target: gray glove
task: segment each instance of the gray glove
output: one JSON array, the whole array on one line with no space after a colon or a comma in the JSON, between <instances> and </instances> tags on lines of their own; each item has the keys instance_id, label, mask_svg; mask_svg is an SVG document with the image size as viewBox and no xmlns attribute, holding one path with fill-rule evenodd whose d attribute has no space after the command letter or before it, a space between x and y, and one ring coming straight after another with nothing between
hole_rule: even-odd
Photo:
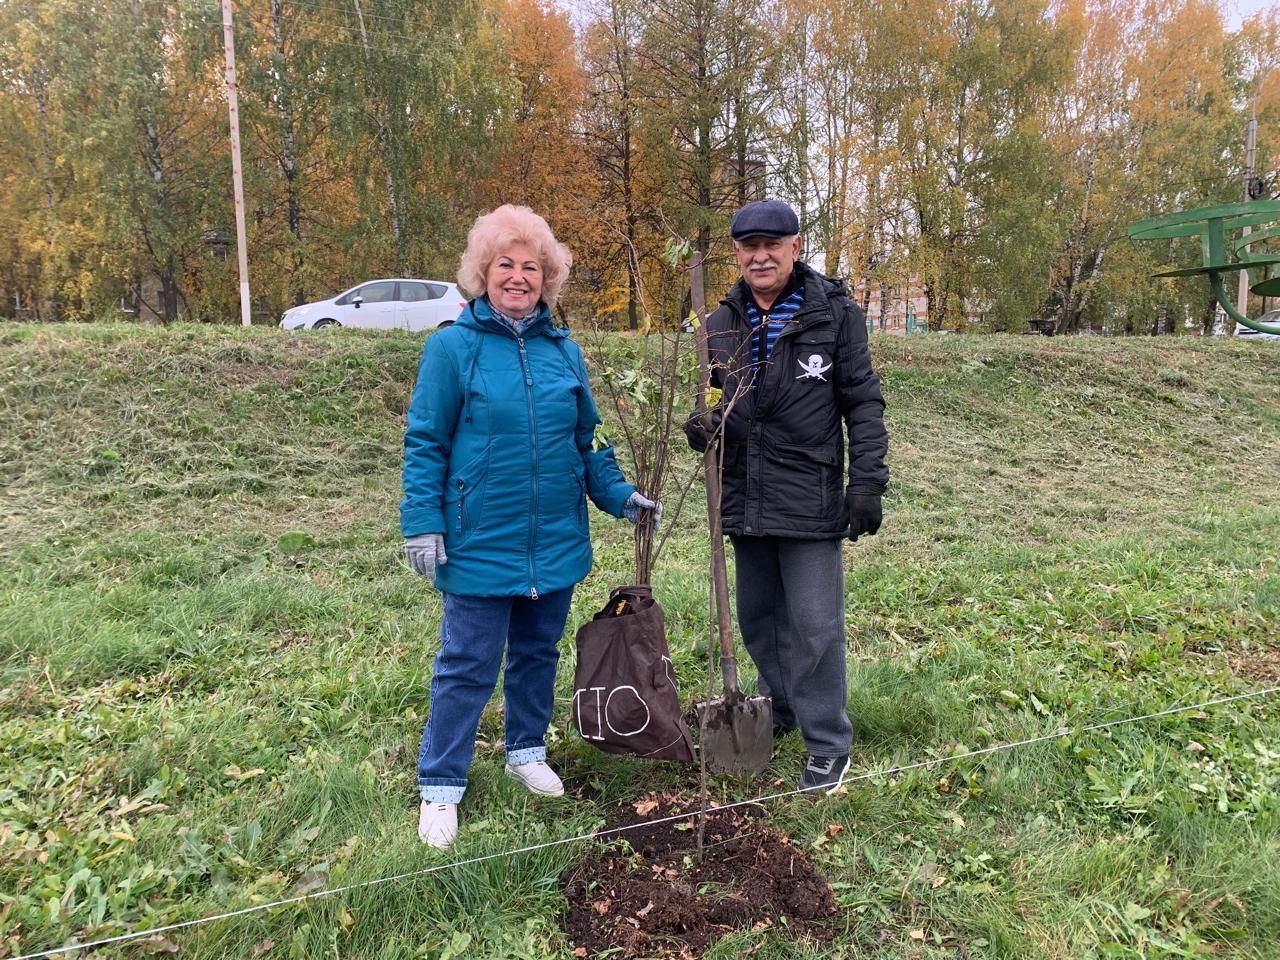
<instances>
[{"instance_id":1,"label":"gray glove","mask_svg":"<svg viewBox=\"0 0 1280 960\"><path fill-rule=\"evenodd\" d=\"M447 563L443 534L429 533L406 538L404 546L405 558L410 567L420 575L435 581L437 564Z\"/></svg>"},{"instance_id":2,"label":"gray glove","mask_svg":"<svg viewBox=\"0 0 1280 960\"><path fill-rule=\"evenodd\" d=\"M661 503L648 499L637 491L632 493L624 504L623 509L624 517L634 525L638 522L641 510L647 510L652 511L653 523L653 531L659 530L662 511Z\"/></svg>"}]
</instances>

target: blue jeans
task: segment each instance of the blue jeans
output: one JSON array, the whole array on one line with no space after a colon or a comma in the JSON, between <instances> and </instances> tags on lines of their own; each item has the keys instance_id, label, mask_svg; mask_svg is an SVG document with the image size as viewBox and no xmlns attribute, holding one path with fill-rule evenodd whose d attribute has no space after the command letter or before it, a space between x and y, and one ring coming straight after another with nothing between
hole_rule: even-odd
<instances>
[{"instance_id":1,"label":"blue jeans","mask_svg":"<svg viewBox=\"0 0 1280 960\"><path fill-rule=\"evenodd\" d=\"M516 765L545 759L545 733L552 715L559 641L567 619L573 590L572 586L532 599L525 597L477 597L445 593L440 648L434 663L428 718L423 732L418 765L418 781L423 801L458 803L464 794L480 717L494 690L505 651L504 703L505 743L508 764Z\"/></svg>"}]
</instances>

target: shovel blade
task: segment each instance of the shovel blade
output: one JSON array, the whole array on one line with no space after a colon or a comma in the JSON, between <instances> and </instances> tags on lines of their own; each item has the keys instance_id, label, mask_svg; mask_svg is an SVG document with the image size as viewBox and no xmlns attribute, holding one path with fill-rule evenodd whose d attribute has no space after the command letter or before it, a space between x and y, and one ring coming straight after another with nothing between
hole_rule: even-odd
<instances>
[{"instance_id":1,"label":"shovel blade","mask_svg":"<svg viewBox=\"0 0 1280 960\"><path fill-rule=\"evenodd\" d=\"M699 705L700 726L699 743L705 757L708 770L721 775L741 776L760 773L766 769L772 758L773 746L773 724L770 698L761 696L744 697L740 695L735 698L719 698Z\"/></svg>"}]
</instances>

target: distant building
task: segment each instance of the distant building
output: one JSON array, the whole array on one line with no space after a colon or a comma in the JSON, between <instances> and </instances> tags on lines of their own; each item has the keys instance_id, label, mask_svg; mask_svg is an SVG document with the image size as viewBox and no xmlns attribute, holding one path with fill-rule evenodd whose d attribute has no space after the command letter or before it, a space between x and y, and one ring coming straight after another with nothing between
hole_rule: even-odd
<instances>
[{"instance_id":1,"label":"distant building","mask_svg":"<svg viewBox=\"0 0 1280 960\"><path fill-rule=\"evenodd\" d=\"M887 285L879 281L860 277L851 284L852 300L861 307L865 306L866 315L874 331L901 334L912 332L921 332L927 328L928 312L928 301L917 275L913 274L906 285Z\"/></svg>"},{"instance_id":2,"label":"distant building","mask_svg":"<svg viewBox=\"0 0 1280 960\"><path fill-rule=\"evenodd\" d=\"M887 284L875 279L859 278L850 284L854 302L866 308L866 314L874 331L901 334L928 330L928 298L917 274L911 274L906 284ZM990 304L975 296L965 300L965 314L968 324L980 324L984 319Z\"/></svg>"}]
</instances>

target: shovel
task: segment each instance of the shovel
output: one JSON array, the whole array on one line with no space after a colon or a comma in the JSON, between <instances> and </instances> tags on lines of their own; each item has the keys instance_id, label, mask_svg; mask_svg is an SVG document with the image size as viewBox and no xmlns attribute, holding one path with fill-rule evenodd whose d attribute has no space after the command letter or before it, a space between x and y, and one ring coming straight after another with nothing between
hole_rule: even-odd
<instances>
[{"instance_id":1,"label":"shovel","mask_svg":"<svg viewBox=\"0 0 1280 960\"><path fill-rule=\"evenodd\" d=\"M720 651L719 665L723 683L723 696L698 705L701 750L708 770L729 776L761 773L771 761L773 748L772 712L770 699L763 696L745 696L739 686L730 612L721 512L719 440L709 444L703 456L710 533L712 577ZM699 322L695 337L700 366L698 410L705 410L710 378L710 359L705 322L705 298L701 252L696 252L692 261L691 284L692 304Z\"/></svg>"}]
</instances>

